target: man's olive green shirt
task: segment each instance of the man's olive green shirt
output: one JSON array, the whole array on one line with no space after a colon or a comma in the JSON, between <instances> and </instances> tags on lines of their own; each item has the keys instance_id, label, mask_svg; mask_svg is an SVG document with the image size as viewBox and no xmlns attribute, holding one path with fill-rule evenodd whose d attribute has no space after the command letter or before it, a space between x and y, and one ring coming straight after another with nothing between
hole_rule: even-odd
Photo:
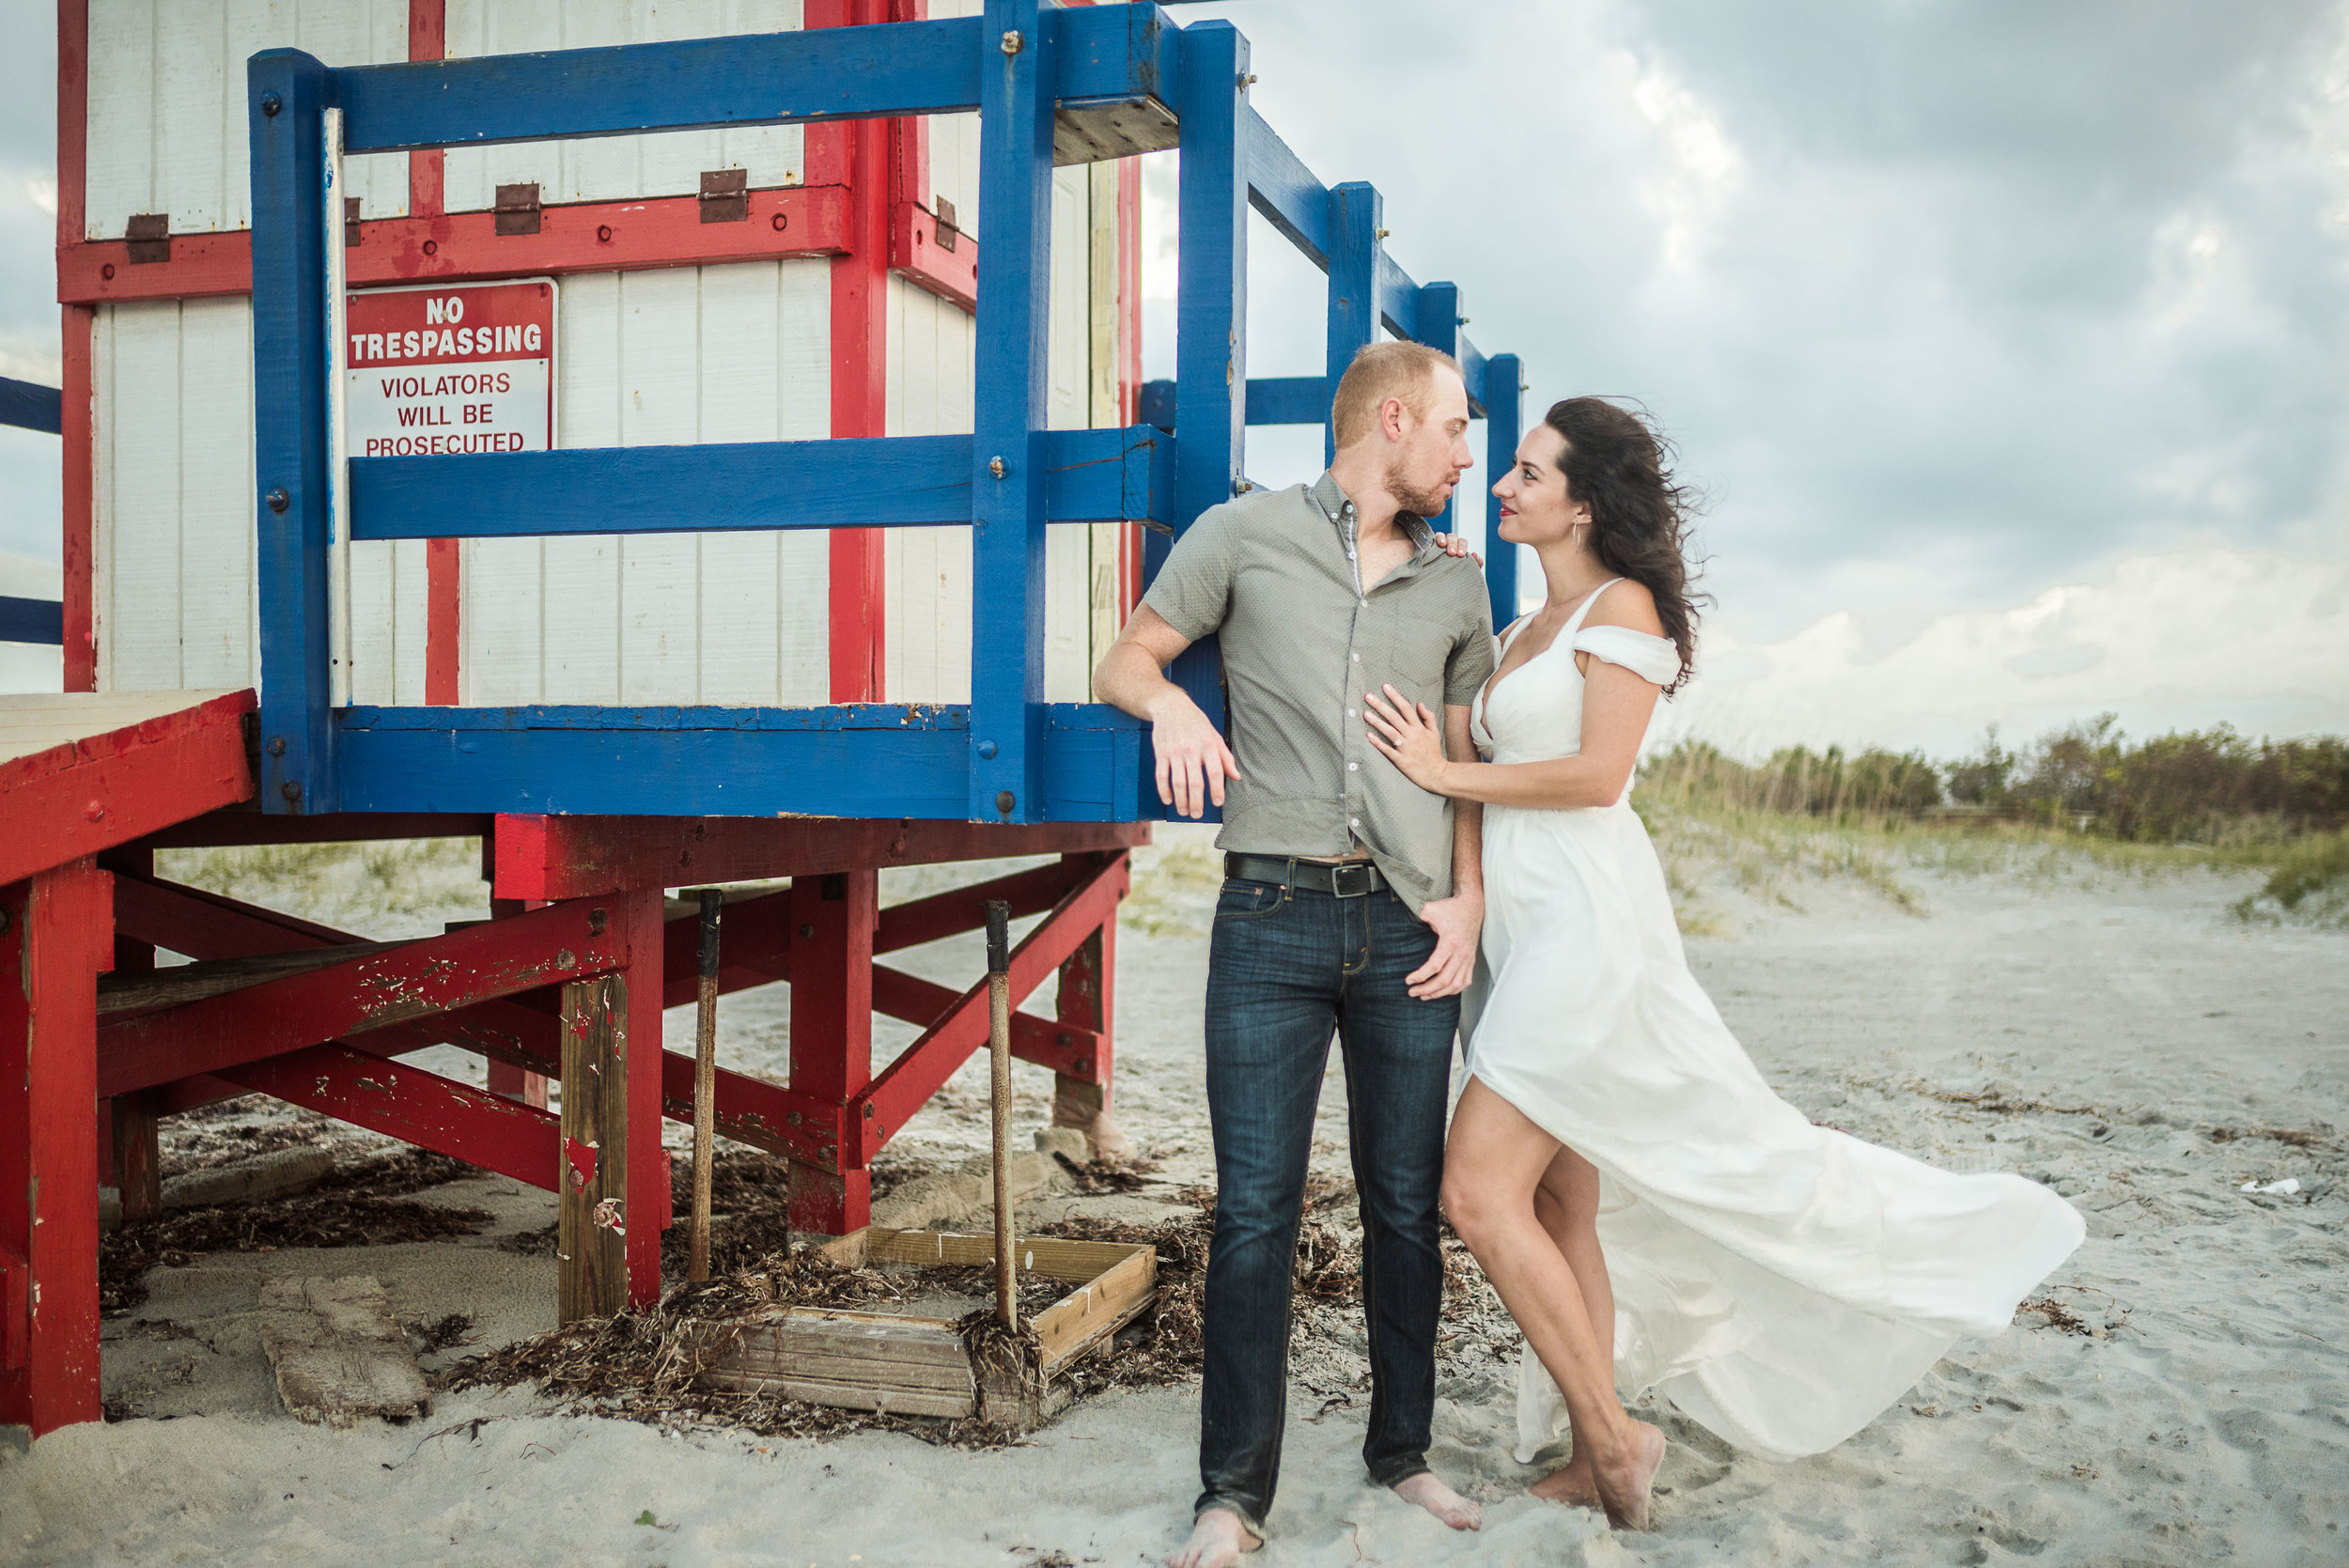
<instances>
[{"instance_id":1,"label":"man's olive green shirt","mask_svg":"<svg viewBox=\"0 0 2349 1568\"><path fill-rule=\"evenodd\" d=\"M1361 698L1385 684L1440 713L1443 705L1468 706L1495 665L1487 591L1476 563L1444 553L1423 520L1406 513L1397 520L1418 548L1412 557L1378 583L1361 582L1354 506L1327 472L1315 485L1248 492L1204 513L1176 542L1143 600L1188 640L1219 633L1229 708L1229 737L1242 778L1230 784L1219 847L1249 853L1321 858L1347 856L1357 840L1415 913L1430 899L1449 896L1453 882L1454 803L1415 786L1369 743Z\"/></svg>"}]
</instances>

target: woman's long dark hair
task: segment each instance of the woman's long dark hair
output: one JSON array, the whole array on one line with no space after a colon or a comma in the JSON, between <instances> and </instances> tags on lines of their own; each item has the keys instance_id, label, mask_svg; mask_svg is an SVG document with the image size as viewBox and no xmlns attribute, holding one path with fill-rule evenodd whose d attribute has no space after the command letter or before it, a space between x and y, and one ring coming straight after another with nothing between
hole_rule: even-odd
<instances>
[{"instance_id":1,"label":"woman's long dark hair","mask_svg":"<svg viewBox=\"0 0 2349 1568\"><path fill-rule=\"evenodd\" d=\"M1610 573L1638 582L1649 590L1665 631L1678 651L1681 668L1664 693L1674 693L1692 675L1698 604L1707 597L1690 592L1691 573L1683 548L1693 499L1667 465L1672 450L1641 415L1601 397L1582 396L1559 401L1549 409L1544 420L1566 443L1558 459L1571 500L1590 505L1593 520L1592 553Z\"/></svg>"}]
</instances>

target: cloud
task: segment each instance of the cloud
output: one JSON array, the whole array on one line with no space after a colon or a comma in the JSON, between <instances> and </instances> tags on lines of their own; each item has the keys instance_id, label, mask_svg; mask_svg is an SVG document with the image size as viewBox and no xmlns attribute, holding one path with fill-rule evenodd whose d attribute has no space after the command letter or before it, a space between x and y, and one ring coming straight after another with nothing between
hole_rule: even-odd
<instances>
[{"instance_id":1,"label":"cloud","mask_svg":"<svg viewBox=\"0 0 2349 1568\"><path fill-rule=\"evenodd\" d=\"M1857 616L1836 611L1786 639L1757 643L1717 629L1703 633L1697 677L1657 725L1658 742L1694 736L1748 756L1791 743L1919 748L1945 757L1964 750L1992 722L2014 740L2097 712L2115 711L2129 733L2143 735L2231 722L2248 734L2349 733L2349 559L2316 564L2299 556L2213 547L2123 557L2102 580L2048 587L2015 608L1960 612L1933 618L1897 649L1872 656Z\"/></svg>"}]
</instances>

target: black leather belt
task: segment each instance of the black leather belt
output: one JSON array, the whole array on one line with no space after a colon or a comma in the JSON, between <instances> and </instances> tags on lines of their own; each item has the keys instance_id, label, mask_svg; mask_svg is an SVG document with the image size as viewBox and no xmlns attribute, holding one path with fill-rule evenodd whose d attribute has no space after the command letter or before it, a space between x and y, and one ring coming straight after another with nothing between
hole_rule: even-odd
<instances>
[{"instance_id":1,"label":"black leather belt","mask_svg":"<svg viewBox=\"0 0 2349 1568\"><path fill-rule=\"evenodd\" d=\"M1330 863L1244 853L1226 853L1224 863L1227 877L1276 884L1325 893L1343 898L1366 896L1390 885L1375 865L1368 861Z\"/></svg>"}]
</instances>

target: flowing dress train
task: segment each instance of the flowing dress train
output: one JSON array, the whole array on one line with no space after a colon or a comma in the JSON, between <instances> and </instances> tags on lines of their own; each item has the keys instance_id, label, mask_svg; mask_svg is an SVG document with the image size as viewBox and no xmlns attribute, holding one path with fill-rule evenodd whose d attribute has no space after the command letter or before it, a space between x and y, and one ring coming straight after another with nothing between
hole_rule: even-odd
<instances>
[{"instance_id":1,"label":"flowing dress train","mask_svg":"<svg viewBox=\"0 0 2349 1568\"><path fill-rule=\"evenodd\" d=\"M1599 1230L1616 1301L1616 1376L1626 1393L1654 1387L1683 1412L1738 1448L1779 1461L1823 1451L1857 1432L1915 1383L1960 1336L1999 1333L2025 1295L2080 1245L2082 1219L2055 1192L2013 1173L1955 1174L1814 1124L1771 1091L1688 970L1659 862L1626 794L1611 806L1588 809L1486 808L1483 963L1463 1020L1469 1072L1600 1171ZM1480 691L1473 712L1476 743L1499 764L1570 756L1579 749L1584 680L1573 654L1582 651L1665 684L1678 665L1670 642L1622 628L1581 626L1604 587L1588 598L1551 646ZM1555 1385L1530 1349L1521 1353L1517 1458L1525 1463L1564 1425Z\"/></svg>"}]
</instances>

